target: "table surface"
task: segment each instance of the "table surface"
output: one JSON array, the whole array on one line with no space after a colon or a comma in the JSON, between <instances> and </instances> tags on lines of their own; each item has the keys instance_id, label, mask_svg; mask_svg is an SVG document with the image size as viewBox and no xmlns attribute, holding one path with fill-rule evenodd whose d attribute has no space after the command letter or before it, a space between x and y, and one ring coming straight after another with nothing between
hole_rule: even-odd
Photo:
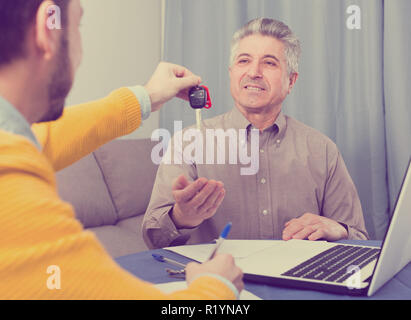
<instances>
[{"instance_id":1,"label":"table surface","mask_svg":"<svg viewBox=\"0 0 411 320\"><path fill-rule=\"evenodd\" d=\"M302 290L278 287L248 282L245 282L245 289L266 300L331 300L352 299L356 300L365 299L373 299L396 300L411 299L411 263L410 263L371 297L359 297L335 294L311 290ZM165 268L176 268L168 264L161 263L153 259L152 253L160 254L171 259L184 263L190 262L191 260L173 252L162 249L157 249L134 254L117 258L115 260L121 267L143 280L156 284L177 281L178 279L171 277L166 273ZM339 241L340 243L366 245L373 246L380 246L382 241Z\"/></svg>"}]
</instances>

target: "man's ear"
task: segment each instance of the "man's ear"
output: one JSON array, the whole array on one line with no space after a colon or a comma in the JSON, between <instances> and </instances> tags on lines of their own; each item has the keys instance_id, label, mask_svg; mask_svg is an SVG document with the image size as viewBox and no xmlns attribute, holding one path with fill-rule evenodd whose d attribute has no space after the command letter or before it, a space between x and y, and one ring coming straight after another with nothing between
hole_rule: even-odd
<instances>
[{"instance_id":1,"label":"man's ear","mask_svg":"<svg viewBox=\"0 0 411 320\"><path fill-rule=\"evenodd\" d=\"M48 28L48 21L50 17L48 9L52 6L55 6L55 2L48 0L47 1L43 1L38 9L36 16L35 27L35 42L38 52L42 55L45 60L50 60L57 54L59 46L60 40L60 32L57 30Z\"/></svg>"},{"instance_id":2,"label":"man's ear","mask_svg":"<svg viewBox=\"0 0 411 320\"><path fill-rule=\"evenodd\" d=\"M292 90L292 89L296 82L298 78L299 74L296 72L292 73L289 77L289 87L288 94L290 94Z\"/></svg>"}]
</instances>

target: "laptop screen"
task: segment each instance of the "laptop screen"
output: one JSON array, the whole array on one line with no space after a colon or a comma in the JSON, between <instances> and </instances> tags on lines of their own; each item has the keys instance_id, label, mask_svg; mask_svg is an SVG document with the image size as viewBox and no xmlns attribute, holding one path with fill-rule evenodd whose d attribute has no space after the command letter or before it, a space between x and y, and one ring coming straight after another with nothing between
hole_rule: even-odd
<instances>
[{"instance_id":1,"label":"laptop screen","mask_svg":"<svg viewBox=\"0 0 411 320\"><path fill-rule=\"evenodd\" d=\"M405 266L411 261L411 234L410 230L411 222L411 158L410 158L396 202L390 223L384 238L380 254L376 264L368 292L368 297L373 294Z\"/></svg>"}]
</instances>

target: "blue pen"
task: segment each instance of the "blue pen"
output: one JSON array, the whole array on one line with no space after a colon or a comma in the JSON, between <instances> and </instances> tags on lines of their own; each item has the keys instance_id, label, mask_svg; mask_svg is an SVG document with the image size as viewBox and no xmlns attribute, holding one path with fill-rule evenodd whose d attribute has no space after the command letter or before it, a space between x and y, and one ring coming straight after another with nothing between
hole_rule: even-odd
<instances>
[{"instance_id":1,"label":"blue pen","mask_svg":"<svg viewBox=\"0 0 411 320\"><path fill-rule=\"evenodd\" d=\"M185 268L186 266L186 265L176 261L162 256L158 254L152 254L153 258L156 260L160 262L164 262L172 264L176 266Z\"/></svg>"},{"instance_id":2,"label":"blue pen","mask_svg":"<svg viewBox=\"0 0 411 320\"><path fill-rule=\"evenodd\" d=\"M210 256L207 260L210 260L214 258L219 248L227 237L230 230L232 226L232 224L230 221L224 228L219 238L217 239L215 248L214 249Z\"/></svg>"}]
</instances>

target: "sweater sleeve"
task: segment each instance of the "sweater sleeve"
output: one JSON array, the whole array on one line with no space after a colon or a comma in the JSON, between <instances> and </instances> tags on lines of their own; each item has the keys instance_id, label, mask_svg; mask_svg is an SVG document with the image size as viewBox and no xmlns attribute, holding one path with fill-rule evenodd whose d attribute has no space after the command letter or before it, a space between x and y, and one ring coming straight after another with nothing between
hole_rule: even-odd
<instances>
[{"instance_id":1,"label":"sweater sleeve","mask_svg":"<svg viewBox=\"0 0 411 320\"><path fill-rule=\"evenodd\" d=\"M126 88L122 88L114 91L107 97L99 100L75 106L65 108L62 117L56 121L36 124L32 125L32 130L43 148L43 152L52 164L55 171L58 171L72 164L111 140L130 133L137 129L141 123L141 109L139 101L131 90Z\"/></svg>"},{"instance_id":2,"label":"sweater sleeve","mask_svg":"<svg viewBox=\"0 0 411 320\"><path fill-rule=\"evenodd\" d=\"M205 275L193 281L187 289L165 295L153 285L137 278L119 267L111 258L97 240L94 234L85 230L75 218L73 208L59 198L56 191L54 172L46 157L24 138L0 132L0 187L1 191L0 196L0 299L191 299L235 299L235 293L219 279Z\"/></svg>"}]
</instances>

